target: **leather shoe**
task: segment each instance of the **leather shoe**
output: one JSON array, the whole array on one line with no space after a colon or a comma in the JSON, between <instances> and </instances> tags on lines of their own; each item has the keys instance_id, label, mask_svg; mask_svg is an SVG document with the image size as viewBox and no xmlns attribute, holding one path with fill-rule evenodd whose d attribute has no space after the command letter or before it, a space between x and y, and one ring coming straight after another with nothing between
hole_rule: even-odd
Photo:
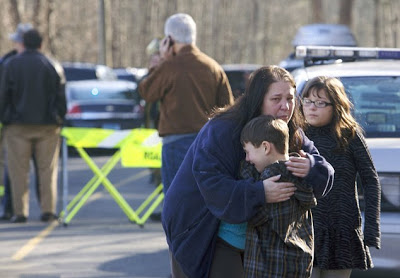
<instances>
[{"instance_id":1,"label":"leather shoe","mask_svg":"<svg viewBox=\"0 0 400 278\"><path fill-rule=\"evenodd\" d=\"M22 215L15 215L17 216L13 216L10 220L11 223L26 223L27 221L27 217L26 217Z\"/></svg>"},{"instance_id":2,"label":"leather shoe","mask_svg":"<svg viewBox=\"0 0 400 278\"><path fill-rule=\"evenodd\" d=\"M57 218L59 217L55 214L48 212L46 212L41 215L41 221L44 222L49 222L55 220L59 219Z\"/></svg>"}]
</instances>

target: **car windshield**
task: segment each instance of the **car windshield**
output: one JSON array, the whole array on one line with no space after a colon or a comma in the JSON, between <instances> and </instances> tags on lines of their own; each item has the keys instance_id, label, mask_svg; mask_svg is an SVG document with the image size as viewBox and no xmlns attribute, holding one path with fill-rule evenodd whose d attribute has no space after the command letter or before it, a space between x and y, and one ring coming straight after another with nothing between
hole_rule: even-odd
<instances>
[{"instance_id":1,"label":"car windshield","mask_svg":"<svg viewBox=\"0 0 400 278\"><path fill-rule=\"evenodd\" d=\"M344 77L340 78L346 89L346 91L351 101L354 105L354 115L358 123L360 123L364 130L367 137L400 137L400 77L393 77L387 76L385 77Z\"/></svg>"},{"instance_id":2,"label":"car windshield","mask_svg":"<svg viewBox=\"0 0 400 278\"><path fill-rule=\"evenodd\" d=\"M114 88L105 88L89 87L84 88L70 88L70 96L72 100L111 100L109 99L118 100L130 100L135 99L135 90L127 89L123 89L119 90Z\"/></svg>"}]
</instances>

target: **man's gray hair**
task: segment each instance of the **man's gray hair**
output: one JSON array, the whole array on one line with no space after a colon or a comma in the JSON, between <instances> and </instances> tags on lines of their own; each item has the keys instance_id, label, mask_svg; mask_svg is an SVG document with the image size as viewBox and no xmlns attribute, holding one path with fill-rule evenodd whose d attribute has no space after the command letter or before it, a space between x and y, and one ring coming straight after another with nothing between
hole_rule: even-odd
<instances>
[{"instance_id":1,"label":"man's gray hair","mask_svg":"<svg viewBox=\"0 0 400 278\"><path fill-rule=\"evenodd\" d=\"M165 36L170 36L175 42L187 44L196 43L196 24L191 16L187 14L182 13L178 13L173 15L168 18L165 24L164 30Z\"/></svg>"}]
</instances>

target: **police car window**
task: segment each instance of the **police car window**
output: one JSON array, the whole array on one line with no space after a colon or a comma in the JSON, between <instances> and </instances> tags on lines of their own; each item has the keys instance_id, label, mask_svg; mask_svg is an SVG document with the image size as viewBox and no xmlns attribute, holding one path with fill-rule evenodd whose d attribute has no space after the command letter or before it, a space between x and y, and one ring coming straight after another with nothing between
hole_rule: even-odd
<instances>
[{"instance_id":1,"label":"police car window","mask_svg":"<svg viewBox=\"0 0 400 278\"><path fill-rule=\"evenodd\" d=\"M340 78L345 87L350 99L354 106L353 112L356 119L361 125L365 131L366 137L400 137L400 77L387 77L344 77Z\"/></svg>"}]
</instances>

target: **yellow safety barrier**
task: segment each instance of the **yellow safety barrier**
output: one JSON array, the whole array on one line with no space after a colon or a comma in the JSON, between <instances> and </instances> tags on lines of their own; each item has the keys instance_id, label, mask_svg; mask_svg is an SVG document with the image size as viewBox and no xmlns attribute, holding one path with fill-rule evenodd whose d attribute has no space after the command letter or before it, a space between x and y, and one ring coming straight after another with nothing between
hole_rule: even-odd
<instances>
[{"instance_id":1,"label":"yellow safety barrier","mask_svg":"<svg viewBox=\"0 0 400 278\"><path fill-rule=\"evenodd\" d=\"M121 162L123 167L138 167L161 168L161 155L162 143L161 139L158 134L154 129L137 129L132 132L124 143L121 147L122 154L122 158Z\"/></svg>"},{"instance_id":2,"label":"yellow safety barrier","mask_svg":"<svg viewBox=\"0 0 400 278\"><path fill-rule=\"evenodd\" d=\"M129 220L142 226L161 202L164 197L161 184L146 198L136 210L131 207L110 181L107 176L120 160L123 167L147 167L156 168L161 167L161 140L158 136L157 130L153 129L113 130L109 129L87 128L67 128L62 129L62 136L65 138L63 146L63 169L66 169L67 145L75 148L81 157L88 165L95 175L68 204L64 199L64 208L60 215L64 225L68 224L101 183L127 216ZM119 148L104 165L100 169L95 163L84 148L100 148ZM64 191L63 195L67 196L67 184L66 171L63 171L64 181Z\"/></svg>"}]
</instances>

